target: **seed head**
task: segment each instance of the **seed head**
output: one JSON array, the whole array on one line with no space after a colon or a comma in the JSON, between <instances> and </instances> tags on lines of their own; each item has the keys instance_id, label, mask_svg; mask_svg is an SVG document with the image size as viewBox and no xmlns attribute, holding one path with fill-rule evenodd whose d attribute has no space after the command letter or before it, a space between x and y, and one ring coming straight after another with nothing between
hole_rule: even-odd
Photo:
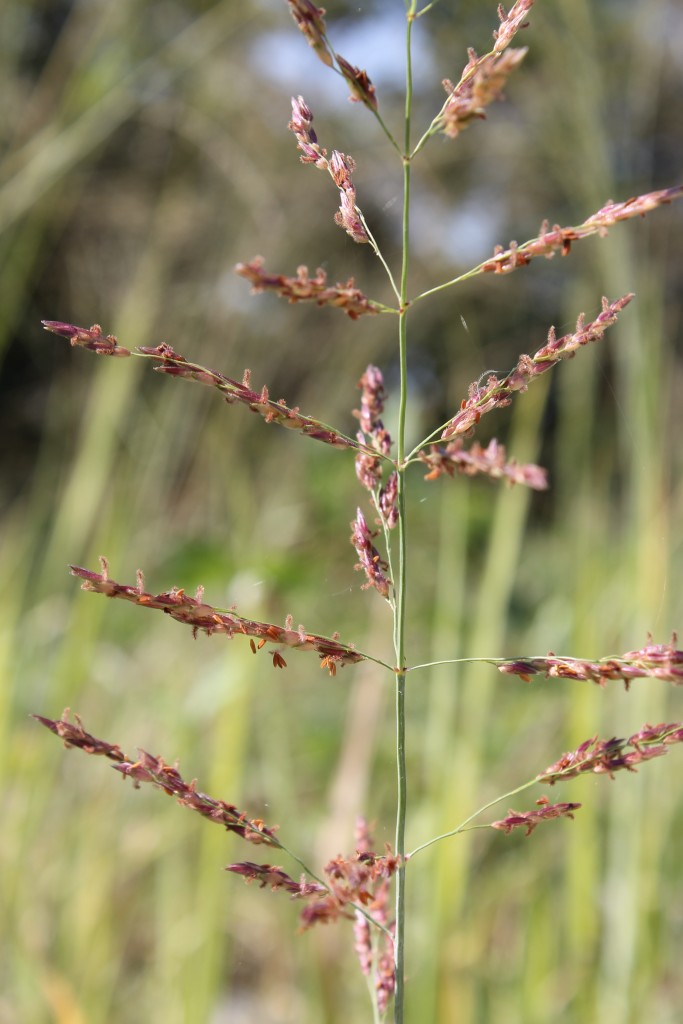
<instances>
[{"instance_id":1,"label":"seed head","mask_svg":"<svg viewBox=\"0 0 683 1024\"><path fill-rule=\"evenodd\" d=\"M316 7L310 0L287 0L292 15L298 27L305 37L309 45L324 64L331 67L334 63L333 54L326 40L326 27L324 19L325 9Z\"/></svg>"},{"instance_id":2,"label":"seed head","mask_svg":"<svg viewBox=\"0 0 683 1024\"><path fill-rule=\"evenodd\" d=\"M335 54L338 67L351 89L350 101L355 102L362 102L372 110L377 112L378 106L375 88L368 76L366 71L352 65L340 55Z\"/></svg>"},{"instance_id":3,"label":"seed head","mask_svg":"<svg viewBox=\"0 0 683 1024\"><path fill-rule=\"evenodd\" d=\"M351 541L360 560L354 568L364 571L367 582L363 584L362 589L373 587L384 597L388 598L391 581L386 577L385 572L388 567L372 543L375 534L370 530L360 509L357 509L356 519L351 523L352 529Z\"/></svg>"}]
</instances>

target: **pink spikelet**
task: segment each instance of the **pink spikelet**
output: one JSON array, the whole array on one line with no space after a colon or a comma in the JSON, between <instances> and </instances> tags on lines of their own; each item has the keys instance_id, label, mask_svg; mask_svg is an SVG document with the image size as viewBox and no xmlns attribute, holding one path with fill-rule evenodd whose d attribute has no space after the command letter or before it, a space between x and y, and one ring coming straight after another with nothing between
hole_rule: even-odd
<instances>
[{"instance_id":1,"label":"pink spikelet","mask_svg":"<svg viewBox=\"0 0 683 1024\"><path fill-rule=\"evenodd\" d=\"M325 9L319 8L309 0L287 0L293 19L311 47L321 61L331 68L334 64L334 57L326 39L326 27L324 19Z\"/></svg>"},{"instance_id":2,"label":"pink spikelet","mask_svg":"<svg viewBox=\"0 0 683 1024\"><path fill-rule=\"evenodd\" d=\"M557 338L554 327L550 329L546 343L533 356L521 355L515 367L502 378L491 374L482 385L476 381L468 387L468 397L462 401L460 410L449 422L441 434L442 439L468 434L479 422L483 415L497 408L504 408L510 404L515 393L525 391L532 380L544 373L563 360L572 357L580 347L602 339L606 330L616 322L619 314L635 296L631 293L611 302L603 297L601 314L594 320L586 324L583 312L578 318L575 331Z\"/></svg>"},{"instance_id":3,"label":"pink spikelet","mask_svg":"<svg viewBox=\"0 0 683 1024\"><path fill-rule=\"evenodd\" d=\"M530 680L534 675L543 674L548 678L591 681L604 688L609 680L622 680L627 691L633 679L649 678L670 682L676 686L683 686L683 651L676 649L677 637L674 633L670 644L653 644L650 637L647 644L641 649L618 656L611 656L595 661L574 658L558 657L551 652L547 656L506 660L498 664L498 670L505 674L516 675L526 681Z\"/></svg>"},{"instance_id":4,"label":"pink spikelet","mask_svg":"<svg viewBox=\"0 0 683 1024\"><path fill-rule=\"evenodd\" d=\"M369 528L360 509L357 509L356 518L352 524L351 542L355 548L359 561L355 568L364 572L366 577L366 582L361 589L375 588L384 598L388 598L391 581L386 577L385 572L388 567L372 543L374 534Z\"/></svg>"},{"instance_id":5,"label":"pink spikelet","mask_svg":"<svg viewBox=\"0 0 683 1024\"><path fill-rule=\"evenodd\" d=\"M566 803L550 804L547 797L541 797L536 802L540 809L526 812L520 812L510 809L506 818L491 823L491 827L507 834L518 828L524 828L526 837L530 835L539 824L560 817L574 819L574 811L581 807L581 803Z\"/></svg>"},{"instance_id":6,"label":"pink spikelet","mask_svg":"<svg viewBox=\"0 0 683 1024\"><path fill-rule=\"evenodd\" d=\"M424 479L431 481L444 474L452 476L457 473L471 476L482 474L492 479L503 479L512 485L519 483L536 490L546 490L548 485L546 469L534 464L519 464L514 460L507 460L505 448L493 438L485 449L476 442L467 450L461 438L457 438L444 447L433 447L427 452L421 451L418 458L430 468Z\"/></svg>"},{"instance_id":7,"label":"pink spikelet","mask_svg":"<svg viewBox=\"0 0 683 1024\"><path fill-rule=\"evenodd\" d=\"M361 392L360 409L352 411L361 426L356 438L363 447L356 458L356 474L361 485L371 493L373 502L387 528L392 529L398 524L398 474L394 469L384 485L382 481L384 465L390 457L392 440L381 419L384 406L385 396L383 376L378 367L370 364L357 385ZM376 454L371 454L373 448Z\"/></svg>"},{"instance_id":8,"label":"pink spikelet","mask_svg":"<svg viewBox=\"0 0 683 1024\"><path fill-rule=\"evenodd\" d=\"M301 162L314 164L318 168L329 172L339 192L340 207L334 218L335 222L345 230L353 240L359 243L369 242L369 237L363 224L361 215L356 203L356 190L351 176L356 167L352 157L337 150L333 151L331 157L327 159L327 150L320 147L316 134L312 127L313 115L302 96L292 99L292 117L288 126L297 139L298 149L302 152Z\"/></svg>"},{"instance_id":9,"label":"pink spikelet","mask_svg":"<svg viewBox=\"0 0 683 1024\"><path fill-rule=\"evenodd\" d=\"M240 616L233 610L229 612L217 609L203 600L201 587L196 597L191 597L183 589L175 588L155 595L142 589L140 575L136 586L120 584L110 578L103 558L103 569L100 573L76 566L70 566L71 573L82 580L82 589L112 598L123 599L145 608L161 611L177 621L188 625L196 636L200 631L208 635L221 634L230 639L237 636L249 636L251 648L254 653L268 644L304 651L315 651L321 660L321 667L327 668L332 676L338 668L364 660L364 656L349 646L341 644L337 639L304 632L302 628L293 629L291 623L282 626L253 620ZM286 668L285 660L277 649L271 653L274 668Z\"/></svg>"},{"instance_id":10,"label":"pink spikelet","mask_svg":"<svg viewBox=\"0 0 683 1024\"><path fill-rule=\"evenodd\" d=\"M251 282L253 294L271 290L292 304L300 302L314 302L318 307L329 306L343 310L353 321L364 315L372 315L378 312L377 306L355 286L354 278L350 278L346 283L328 284L326 272L321 268L317 268L315 275L311 276L306 265L299 266L295 276L267 273L263 268L263 258L258 256L248 262L238 263L235 268L235 273Z\"/></svg>"}]
</instances>

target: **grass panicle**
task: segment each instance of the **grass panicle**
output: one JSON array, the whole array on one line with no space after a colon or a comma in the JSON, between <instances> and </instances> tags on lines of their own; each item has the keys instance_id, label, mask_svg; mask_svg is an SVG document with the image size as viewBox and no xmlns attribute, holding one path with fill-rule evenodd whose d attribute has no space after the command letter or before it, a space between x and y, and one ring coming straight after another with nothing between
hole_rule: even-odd
<instances>
[{"instance_id":1,"label":"grass panicle","mask_svg":"<svg viewBox=\"0 0 683 1024\"><path fill-rule=\"evenodd\" d=\"M290 578L310 574L315 606L322 618L332 615L333 595L369 591L364 610L357 614L366 632L360 648L340 641L340 632L312 634L288 615L282 625L209 604L200 585L192 597L182 586L156 593L147 590L139 570L135 584L121 584L109 577L108 562L102 557L100 572L71 565L71 573L81 580L82 590L161 612L168 618L189 626L194 636L218 634L229 639L247 637L251 653L266 649L276 670L290 668L283 651L315 652L321 667L334 677L340 668L356 666L343 677L351 683L339 773L342 788L364 805L376 798L370 781L373 744L382 752L376 775L383 780L377 798L382 825L370 827L364 817L368 806L353 806L345 809L356 816L355 848L349 856L322 854L322 868L310 867L312 841L291 779L302 737L316 732L306 720L308 702L297 710L293 706L307 682L304 668L285 701L272 689L272 674L258 688L243 645L230 650L234 689L229 694L236 708L240 701L260 701L253 720L264 726L263 755L270 755L277 770L244 773L251 783L258 776L264 788L272 781L274 798L290 805L282 816L294 840L285 844L276 827L198 790L196 781L185 781L177 766L143 749L132 759L118 746L86 732L78 715L54 719L34 713L33 717L69 747L109 760L113 768L139 789L144 783L175 798L178 804L221 826L234 839L265 846L289 859L302 871L298 878L286 866L235 859L225 869L266 892L281 892L300 904L299 930L306 931L318 923L346 926L345 940L367 982L374 1024L393 1016L394 1024L406 1024L407 1020L504 1019L500 1006L529 1005L535 977L548 975L548 957L563 965L564 952L556 942L549 954L546 936L528 932L528 948L535 968L523 981L511 981L497 1005L491 993L493 980L483 981L483 996L477 1000L464 983L454 994L447 976L460 976L470 955L464 928L470 919L482 915L482 928L498 933L486 907L499 905L499 892L507 883L492 853L491 882L485 880L488 858L481 857L481 875L463 833L478 830L481 848L490 852L493 830L508 835L522 829L528 838L541 824L560 830L566 847L583 859L590 844L576 840L581 829L597 829L589 800L551 803L546 795L537 799L533 810L509 810L505 816L486 825L476 820L501 801L508 801L539 783L551 786L593 774L613 779L620 772L636 773L645 762L657 761L683 740L683 727L665 705L664 687L640 686L628 699L640 709L647 699L657 700L657 715L648 710L648 723L632 732L623 726L624 706L616 704L609 681L622 681L627 692L635 680L683 684L683 652L676 649L676 634L669 644L655 644L650 636L644 648L593 660L554 655L502 657L507 630L534 649L536 638L550 633L578 644L588 615L581 599L572 626L565 621L566 599L558 586L571 579L578 594L598 591L606 562L582 561L586 578L574 577L573 545L589 544L590 529L596 526L595 506L601 501L609 508L616 477L589 467L590 440L596 422L584 407L599 408L597 381L587 363L549 393L547 372L603 339L609 328L619 339L612 350L622 385L636 396L627 411L635 423L621 457L635 476L643 470L634 438L646 433L653 418L653 397L660 394L654 376L663 366L639 336L629 309L634 294L616 270L621 255L606 236L612 227L667 206L683 196L683 184L641 193L626 201L609 201L575 227L551 226L545 219L536 237L521 244L496 245L491 256L454 277L449 268L434 283L426 282L413 220L421 212L416 185L429 144L440 134L460 144L464 129L483 119L526 73L536 74L525 58L536 45L536 35L529 34L529 46L510 45L538 14L532 0L517 0L508 12L500 5L492 43L483 56L468 48L466 64L458 80L443 79L446 99L423 123L413 65L416 21L427 17L436 4L406 0L405 91L400 112L384 90L381 103L369 72L337 53L325 15L311 0L287 0L289 11L312 51L328 71L342 81L358 114L365 114L375 133L370 151L360 135L357 162L345 150L323 148L313 127L314 113L301 94L292 98L289 128L295 138L301 162L328 173L337 189L339 206L333 220L353 242L368 246L354 251L359 269L344 281L331 284L323 266L311 274L305 262L290 276L266 271L261 255L235 264L236 273L251 284L252 294L271 293L292 307L308 337L311 330L308 317L319 314L347 324L348 350L337 352L341 346L309 346L304 363L307 374L288 366L289 336L275 313L275 333L269 335L264 314L263 327L243 325L257 351L273 358L277 379L299 388L305 398L320 393L330 405L329 419L341 418L343 405L336 403L341 374L353 366L349 380L358 379L359 408L344 414L357 420L356 436L272 398L269 388L254 389L247 369L240 381L188 359L167 343L139 344L155 334L151 320L138 316L145 299L130 300L130 307L114 321L117 333L106 334L98 324L83 329L67 320L42 320L45 329L65 339L74 347L126 361L130 368L144 358L164 377L177 377L212 387L230 405L241 403L265 422L355 454L355 473L372 513L358 508L351 524L351 544L358 560L346 566L362 573L362 583L340 587L330 581L343 571L327 532L321 554L301 552L311 544L314 530L300 528L296 502L292 502L289 527L286 514L273 527L272 510L287 506L281 478L285 458L288 473L296 473L289 447L293 439L282 435L271 461L264 454L251 458L251 436L238 421L229 455L206 438L189 451L177 478L194 480L192 466L205 458L213 482L220 459L231 488L239 473L240 457L257 470L233 503L234 518L241 517L246 537L258 523L282 547L296 550L288 564ZM543 345L532 354L522 354L509 372L485 371L466 390L459 407L452 404L479 357L463 313L459 314L471 351L445 349L446 373L434 372L438 361L431 351L425 302L431 296L472 281L471 287L488 288L492 278L503 278L540 257L567 256L576 242L597 234L605 242L603 293L622 296L611 301L607 297L592 320L583 313L568 320L565 309L557 309L556 323L575 323L571 330L551 328ZM87 538L111 537L117 559L126 551L120 515L106 513L105 502L120 488L123 502L132 498L118 471L113 439L136 425L153 466L149 480L161 481L167 471L172 426L186 415L184 395L157 424L154 413L135 419L133 398L139 398L133 386L116 397L109 375L83 409L82 464L71 502L64 501L60 529L45 543L50 557L74 541L68 509L82 508L83 481L93 482ZM524 577L524 559L520 555L531 493L548 491L551 474L535 460L548 460L557 470L560 506L576 505L576 523L570 523L562 538L564 566L555 575L558 591L553 600L539 596L539 579L547 576L545 555L531 555L535 568ZM599 590L604 605L616 603L626 631L637 617L624 596L652 565L665 564L663 529L653 533L648 526L652 507L643 497L664 494L664 471L629 499L633 546L624 527L623 550L637 552L637 563L619 567L621 584L610 593ZM526 752L550 731L539 724L541 712L526 710L528 703L555 700L545 711L558 722L563 712L571 720L572 748L538 775ZM212 781L224 781L222 774L239 744L246 746L251 731L247 715L226 704L224 731L205 754ZM379 212L389 217L393 199L381 202L368 174L368 152L379 152L380 140L402 179L400 218L388 229ZM98 614L78 608L65 662L84 678L91 663L98 663L97 625L88 633L88 616ZM177 693L168 698L171 719L187 717L187 709L206 721L218 719L222 699L216 696L216 669L208 673L180 710ZM479 509L467 510L463 477L485 476L512 486L498 489L491 501L490 537L484 544ZM527 392L532 381L540 381L524 403L514 403L510 438L470 441L487 413L512 407L514 395ZM349 498L345 484L335 489L331 499L326 491L337 478L319 445L312 473L319 487L316 524L326 502L336 511ZM595 683L603 693L576 686L571 705L559 703L569 688L539 688L533 695L519 687L504 687L493 669L528 682L537 677ZM190 980L185 1019L209 1020L206 994L215 991L219 968L216 950L212 966L195 992ZM251 167L230 150L231 169L253 198L246 206L253 217L259 209L261 158ZM394 691L394 793L388 796L383 692ZM432 622L426 624L422 606L427 585L415 570L424 548L438 580L429 582L440 595ZM207 152L212 152L215 114L187 119L187 139L202 140ZM299 1004L297 1021L359 1019L357 1010L344 1006L341 1016ZM571 898L567 942L580 950L586 921L578 922L578 911L588 901ZM216 906L223 905L207 881L208 872L196 871L195 882L215 925ZM514 772L527 782L482 804L481 792ZM429 960L411 948L411 935L453 936L453 948L435 938ZM622 648L613 641L623 630L586 630L596 648ZM436 394L436 377L443 391L435 400L418 402L416 392L428 378ZM153 259L140 287L140 296L155 279L159 298L165 293ZM434 660L420 661L413 655L426 636L434 640ZM413 467L421 468L425 481L450 476L454 487L428 489ZM241 576L239 558L247 560L246 548L229 561L237 590L246 577ZM170 996L166 1007L153 1004L154 1011L172 1022L180 1019ZM523 1019L550 1019L560 1003L556 997L553 1010L510 1017L511 1024ZM431 870L413 865L420 853L437 846ZM377 853L372 835L388 833L392 820L394 839ZM577 977L569 981L578 1006L588 987ZM395 351L390 355L383 334L384 326L395 324ZM645 279L645 323L652 309L653 280ZM62 1000L58 1019L86 1019ZM370 294L383 287L395 296L396 306L387 305ZM64 133L78 126L68 101L60 116L67 121ZM311 227L293 212L292 223L308 242ZM406 834L419 827L427 837L410 850ZM204 846L205 865L217 863L222 848ZM609 192L586 189L584 210ZM572 420L556 444L554 417ZM562 1023L593 1018L585 1006ZM341 122L326 124L327 138L346 130ZM289 212L274 201L271 209L272 221ZM579 878L564 880L567 894L576 894ZM376 341L353 337L364 329L376 331ZM150 505L158 511L172 501L154 503L154 486L150 484ZM161 209L157 229L161 235L170 227ZM594 1013L595 1019L628 1019L622 1014ZM479 907L471 895L473 877L480 886ZM414 754L421 734L422 774ZM429 728L418 728L413 715L425 715ZM657 617L656 587L647 614ZM150 641L150 650L163 650L169 641ZM162 852L165 862L175 857L173 844ZM571 482L565 445L572 444ZM638 869L628 875L632 888L639 884ZM439 524L427 521L439 503ZM169 891L176 891L173 870L166 881ZM573 309L588 308L592 299L577 301ZM595 977L595 990L602 992L602 1010L609 1004ZM454 974L447 957L455 955L459 965ZM333 775L328 756L321 775ZM636 929L629 948L635 964ZM597 722L611 739L598 739ZM129 347L119 344L118 336L134 339ZM413 794L426 787L424 805ZM191 553L182 567L192 575ZM104 948L98 963L103 965L111 952ZM439 796L430 806L429 784ZM658 440L651 430L648 436L651 450ZM329 715L337 735L338 715ZM209 568L220 546L205 560ZM365 684L382 695L371 698ZM282 157L273 162L282 176ZM504 366L516 357L507 350ZM196 495L196 483L188 485L188 493ZM340 309L348 320L327 311ZM621 827L631 821L625 809ZM443 607L449 593L453 609ZM612 840L618 845L619 829L615 828ZM303 207L310 221L310 200ZM520 289L531 285L520 276ZM578 736L592 736L575 746ZM464 145L476 135L467 131ZM511 321L509 334L519 335ZM506 110L496 106L496 119ZM590 948L599 949L595 935ZM674 776L660 773L658 781ZM573 456L575 449L584 459Z\"/></svg>"}]
</instances>

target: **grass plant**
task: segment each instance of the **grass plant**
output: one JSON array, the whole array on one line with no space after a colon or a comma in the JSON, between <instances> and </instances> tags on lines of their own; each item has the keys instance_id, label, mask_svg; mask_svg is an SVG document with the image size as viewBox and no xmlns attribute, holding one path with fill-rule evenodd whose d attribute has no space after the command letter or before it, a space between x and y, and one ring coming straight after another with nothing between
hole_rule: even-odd
<instances>
[{"instance_id":1,"label":"grass plant","mask_svg":"<svg viewBox=\"0 0 683 1024\"><path fill-rule=\"evenodd\" d=\"M516 36L538 9L526 0L503 12L488 56L470 55L459 83L448 83L440 114L415 126L410 37L441 5L407 3L405 114L399 131L365 73L337 55L321 10L305 0L288 4L312 49L375 120L404 179L400 247L363 194L361 165L318 141L306 101L293 99L291 124L309 180L329 171L339 195L338 224L360 245L357 278L337 284L332 272L271 273L271 256L237 265L254 289L291 300L300 327L316 338L315 315L347 323L349 347L327 367L316 349L306 380L265 330L251 375L180 337L210 334L215 312L190 305L170 343L149 344L174 275L177 180L167 166L130 279L112 302L111 333L55 319L46 328L104 357L75 421L82 385L60 361L48 403L50 427L27 496L6 514L2 559L9 577L21 579L6 610L2 660L29 685L7 705L3 770L18 781L8 805L6 906L18 928L4 968L12 982L0 1019L219 1021L262 1020L545 1020L636 1019L644 1010L673 1014L664 894L675 879L668 839L681 829L668 773L683 735L665 682L681 683L683 656L674 643L644 642L648 630L670 634L681 609L667 582L678 550L667 532L681 498L668 479L665 327L657 312L663 286L617 238L621 221L650 212L683 194L683 187L645 189L632 201L615 191L587 142L597 172L578 216L431 281L412 266L411 197L430 153L488 128L475 122L525 72ZM456 287L511 290L507 283L583 257L583 238L606 232L588 266L612 300L577 279L549 335L546 327L494 352L508 369L467 373L473 354L446 353L443 384L419 388L423 323ZM36 202L36 223L7 238L17 275L38 260L43 190L53 190L133 109L112 62L95 91L64 86L64 109L18 153L0 200L12 217ZM217 46L217 25L240 33L230 5L218 4L129 73L129 88L153 65L185 69L188 55ZM142 792L114 786L71 758L51 785L42 746L16 716L31 711L69 745L106 758ZM66 559L85 589L165 613L158 622L115 601L67 600L55 581ZM572 112L597 142L600 61L593 60ZM612 348L618 425L610 423L597 357L606 329L622 334ZM352 535L360 576L344 575L350 459L358 476ZM345 361L359 367L358 421L343 420L340 382ZM227 896L221 865L277 893ZM530 528L535 492L555 519L561 544L554 549L541 527ZM231 833L158 808L156 787ZM622 773L671 752L636 775L599 788L564 779ZM150 561L166 590L119 573L118 567ZM371 1015L362 1004L349 952L354 945L369 984ZM363 287L366 248L386 272L386 286ZM267 369L297 396L285 405L260 385ZM187 379L209 386L199 416L185 429L192 396ZM336 921L339 928L290 942L300 904L304 929ZM511 405L504 446L491 439L485 424ZM143 383L144 362L181 381L167 389ZM216 638L206 645L175 635L169 617ZM63 856L41 864L40 838L58 833ZM206 116L188 117L184 137L211 141ZM322 697L304 664L317 660L332 678ZM210 796L156 754L160 740ZM544 28L547 51L564 58L551 17ZM555 508L546 504L544 459L552 461ZM272 295L254 300L286 331ZM305 629L280 606L283 591L306 622ZM537 653L550 648L594 653L583 659ZM579 38L591 13L583 3L572 27ZM389 687L395 702L395 749L389 741ZM55 472L67 447L76 453L63 477ZM324 828L314 808L327 798L332 812ZM93 569L92 551L107 550L109 563ZM657 829L633 827L650 809ZM461 477L492 476L489 491ZM77 706L84 722L50 709ZM396 352L390 355L386 324L395 326ZM94 48L105 25L88 25ZM260 428L272 449L254 447ZM125 735L141 753L115 745ZM244 566L245 537L256 540Z\"/></svg>"}]
</instances>

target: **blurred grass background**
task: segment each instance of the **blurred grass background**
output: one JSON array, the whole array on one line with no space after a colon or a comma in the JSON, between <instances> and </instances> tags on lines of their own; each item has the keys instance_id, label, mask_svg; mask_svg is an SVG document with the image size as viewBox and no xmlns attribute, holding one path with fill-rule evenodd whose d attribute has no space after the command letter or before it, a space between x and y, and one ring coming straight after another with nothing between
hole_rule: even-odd
<instances>
[{"instance_id":1,"label":"blurred grass background","mask_svg":"<svg viewBox=\"0 0 683 1024\"><path fill-rule=\"evenodd\" d=\"M290 94L302 92L313 108L321 144L354 154L359 202L394 266L399 238L400 176L374 123L307 49L280 2L187 0L5 0L0 17L2 91L0 189L1 514L0 729L3 817L0 844L0 1022L279 1024L368 1020L364 988L345 927L295 936L297 906L223 874L223 865L250 855L236 841L151 792L120 784L107 765L64 750L27 715L77 709L89 730L133 753L138 745L179 764L205 790L281 826L283 838L318 866L351 847L356 813L375 821L378 846L393 836L392 698L385 677L366 664L328 681L311 658L294 654L281 674L238 642L193 637L175 623L81 593L65 566L108 556L113 577L130 583L140 565L152 590L203 583L209 600L273 622L286 616L390 658L389 616L377 596L361 592L346 536L360 493L350 457L278 431L202 389L160 378L135 361L96 360L41 332L41 318L101 324L128 345L168 342L186 355L238 378L245 366L278 397L350 432L357 380L370 359L383 367L389 390L397 382L392 318L349 321L336 311L283 306L270 296L251 297L231 267L261 252L269 269L290 273L302 262L390 300L375 258L332 225L336 196L327 177L299 164L287 126ZM512 455L550 466L553 489L541 497L462 480L424 484L416 472L411 505L411 659L556 652L591 657L629 650L681 627L681 409L682 209L674 206L575 247L571 256L439 295L410 321L414 435L446 419L472 379L540 346L551 323L566 332L580 311L595 315L602 295L638 294L610 335L482 427L509 444ZM582 779L555 795L585 803L577 817L522 838L476 833L433 847L414 862L410 895L408 1019L464 1024L679 1020L683 993L678 954L683 938L681 761L674 751L632 777ZM576 224L604 203L680 181L683 15L672 2L538 4L522 42L532 48L501 103L453 144L436 140L416 167L413 291L463 271L501 242L534 236L541 218ZM481 803L534 775L590 735L629 735L644 723L682 718L680 693L651 681L622 689L511 680L480 666L415 674L410 695L411 845L454 825ZM403 4L329 2L328 21L338 50L371 73L386 119L400 131ZM483 50L495 21L494 3L438 4L416 33L417 111L424 124L442 101L440 78L459 74L468 44Z\"/></svg>"}]
</instances>

